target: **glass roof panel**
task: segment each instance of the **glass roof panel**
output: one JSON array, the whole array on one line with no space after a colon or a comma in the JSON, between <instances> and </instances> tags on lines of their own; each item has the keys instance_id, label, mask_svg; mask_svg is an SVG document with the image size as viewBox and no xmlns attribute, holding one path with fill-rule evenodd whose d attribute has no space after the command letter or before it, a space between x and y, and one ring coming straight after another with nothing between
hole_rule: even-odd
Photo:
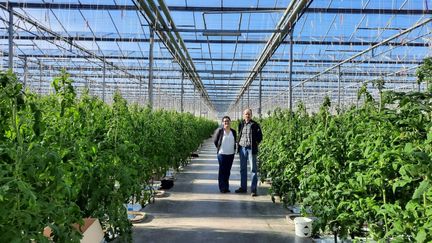
<instances>
[{"instance_id":1,"label":"glass roof panel","mask_svg":"<svg viewBox=\"0 0 432 243\"><path fill-rule=\"evenodd\" d=\"M359 0L314 0L295 23L293 38L293 62L292 66L293 96L294 103L302 101L312 110L318 107L324 95L330 95L333 103L337 100L338 80L340 75L344 97L342 105L349 105L361 83L380 78L385 78L387 88L404 90L408 87L415 88L415 70L425 57L431 56L432 30L431 21L411 30L414 25L430 20L432 0L395 0L381 1ZM131 101L143 104L147 102L150 59L150 30L147 13L135 9L136 2L129 0L71 0L33 1L16 0L10 2L14 10L13 69L21 76L28 72L28 86L36 92L45 93L52 92L48 82L64 67L72 74L80 93L83 87L89 87L92 94L102 96L103 92L108 103L113 91L118 90ZM231 115L247 106L258 109L259 74L247 84L248 77L256 75L252 72L271 36L278 36L281 30L275 28L292 0L241 0L237 1L209 0L166 0L172 19L185 46L184 51L171 25L156 28L153 51L154 57L153 68L155 101L181 97L181 67L172 55L184 55L185 63L192 63L205 89L201 91L195 89L189 73L185 73L185 95L188 106L199 101L209 110L215 109L220 114L225 114L231 108ZM273 109L278 106L287 107L290 72L290 44L289 35L282 34L283 38L274 39L277 47L261 65L264 111ZM7 6L3 3L0 13L0 55L2 68L8 68L9 43L8 39L9 17ZM169 107L178 110L179 106L172 107L171 103L156 102L156 107ZM244 85L251 85L240 100L236 100ZM209 97L212 107L205 103L205 92ZM182 49L173 53L171 48L177 46ZM164 22L169 23L167 16L163 15ZM170 37L161 40L161 34ZM158 1L153 1L161 10Z\"/></svg>"}]
</instances>

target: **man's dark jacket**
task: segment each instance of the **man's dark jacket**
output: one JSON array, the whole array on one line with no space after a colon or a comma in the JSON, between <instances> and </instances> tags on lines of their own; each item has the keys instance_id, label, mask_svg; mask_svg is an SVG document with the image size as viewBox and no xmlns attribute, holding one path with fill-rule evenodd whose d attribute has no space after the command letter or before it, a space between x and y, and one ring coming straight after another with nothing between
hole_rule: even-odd
<instances>
[{"instance_id":1,"label":"man's dark jacket","mask_svg":"<svg viewBox=\"0 0 432 243\"><path fill-rule=\"evenodd\" d=\"M219 152L222 142L224 132L224 128L222 127L217 129L213 138L213 141L215 145L217 148L217 153ZM237 141L236 131L235 130L231 128L231 132L233 133L234 141L234 151L236 151L236 147Z\"/></svg>"},{"instance_id":2,"label":"man's dark jacket","mask_svg":"<svg viewBox=\"0 0 432 243\"><path fill-rule=\"evenodd\" d=\"M252 154L257 154L258 152L258 146L259 144L262 140L262 132L260 127L258 123L252 120L250 120L251 126L251 138L250 138L252 149ZM242 121L239 125L238 130L239 134L238 139L238 141L239 143L242 136L242 131L245 124L245 122L243 119ZM239 152L241 146L239 144Z\"/></svg>"}]
</instances>

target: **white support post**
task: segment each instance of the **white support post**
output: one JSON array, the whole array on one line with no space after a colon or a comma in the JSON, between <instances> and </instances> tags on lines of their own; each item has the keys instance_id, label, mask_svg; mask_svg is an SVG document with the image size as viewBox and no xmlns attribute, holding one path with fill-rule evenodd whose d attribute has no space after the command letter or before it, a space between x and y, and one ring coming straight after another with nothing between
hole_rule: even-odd
<instances>
[{"instance_id":1,"label":"white support post","mask_svg":"<svg viewBox=\"0 0 432 243\"><path fill-rule=\"evenodd\" d=\"M25 88L27 84L28 74L28 66L27 57L24 57L24 80L23 84L24 88Z\"/></svg>"},{"instance_id":2,"label":"white support post","mask_svg":"<svg viewBox=\"0 0 432 243\"><path fill-rule=\"evenodd\" d=\"M8 59L8 68L11 70L13 70L13 55L14 57L13 48L13 35L14 31L13 28L13 8L11 4L10 3L8 8L9 10L9 17L8 36L8 44L9 48Z\"/></svg>"},{"instance_id":3,"label":"white support post","mask_svg":"<svg viewBox=\"0 0 432 243\"><path fill-rule=\"evenodd\" d=\"M151 109L153 108L153 56L154 38L154 30L151 26L150 28L150 40L149 59L149 73L148 92L148 104Z\"/></svg>"},{"instance_id":4,"label":"white support post","mask_svg":"<svg viewBox=\"0 0 432 243\"><path fill-rule=\"evenodd\" d=\"M341 66L338 66L338 106L337 106L340 113L341 107Z\"/></svg>"},{"instance_id":5,"label":"white support post","mask_svg":"<svg viewBox=\"0 0 432 243\"><path fill-rule=\"evenodd\" d=\"M260 72L259 81L259 103L258 112L259 118L262 118L262 72Z\"/></svg>"},{"instance_id":6,"label":"white support post","mask_svg":"<svg viewBox=\"0 0 432 243\"><path fill-rule=\"evenodd\" d=\"M42 92L42 64L39 60L40 77L39 82L39 93L41 96Z\"/></svg>"},{"instance_id":7,"label":"white support post","mask_svg":"<svg viewBox=\"0 0 432 243\"><path fill-rule=\"evenodd\" d=\"M103 102L106 102L106 64L104 59L103 66L103 73L102 88L102 98Z\"/></svg>"},{"instance_id":8,"label":"white support post","mask_svg":"<svg viewBox=\"0 0 432 243\"><path fill-rule=\"evenodd\" d=\"M289 110L291 114L293 110L292 107L292 73L293 67L292 69L293 61L293 30L292 28L290 35L290 56L289 63L290 68L289 75Z\"/></svg>"},{"instance_id":9,"label":"white support post","mask_svg":"<svg viewBox=\"0 0 432 243\"><path fill-rule=\"evenodd\" d=\"M181 83L181 92L180 107L180 112L183 113L184 111L184 72L182 72Z\"/></svg>"}]
</instances>

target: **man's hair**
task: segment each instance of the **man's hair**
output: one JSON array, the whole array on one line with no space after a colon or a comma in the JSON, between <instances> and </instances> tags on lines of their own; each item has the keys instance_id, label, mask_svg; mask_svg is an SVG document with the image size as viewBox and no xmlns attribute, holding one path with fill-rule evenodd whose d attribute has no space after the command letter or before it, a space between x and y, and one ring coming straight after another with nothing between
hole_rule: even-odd
<instances>
[{"instance_id":1,"label":"man's hair","mask_svg":"<svg viewBox=\"0 0 432 243\"><path fill-rule=\"evenodd\" d=\"M222 119L223 122L225 118L226 119L227 119L231 121L231 118L228 116L224 116Z\"/></svg>"},{"instance_id":2,"label":"man's hair","mask_svg":"<svg viewBox=\"0 0 432 243\"><path fill-rule=\"evenodd\" d=\"M243 115L246 111L250 111L251 116L252 114L252 109L250 108L248 108L244 110L243 113Z\"/></svg>"}]
</instances>

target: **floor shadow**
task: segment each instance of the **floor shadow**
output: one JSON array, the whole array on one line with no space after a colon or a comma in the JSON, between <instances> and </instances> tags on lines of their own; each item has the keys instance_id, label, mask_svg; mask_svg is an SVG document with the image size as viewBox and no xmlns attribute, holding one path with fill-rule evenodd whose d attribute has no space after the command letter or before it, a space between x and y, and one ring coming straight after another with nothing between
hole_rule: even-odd
<instances>
[{"instance_id":1,"label":"floor shadow","mask_svg":"<svg viewBox=\"0 0 432 243\"><path fill-rule=\"evenodd\" d=\"M275 205L270 201L254 201L217 198L218 199L196 200L192 197L183 200L165 200L155 201L155 203L147 205L142 211L161 218L209 218L222 218L233 219L237 218L241 219L245 218L252 219L276 219L285 220L286 216L291 213L279 204Z\"/></svg>"},{"instance_id":2,"label":"floor shadow","mask_svg":"<svg viewBox=\"0 0 432 243\"><path fill-rule=\"evenodd\" d=\"M133 235L133 243L149 243L182 242L189 242L193 243L198 242L217 242L232 243L256 243L254 242L264 243L268 242L275 243L283 242L284 243L290 242L295 243L306 243L313 242L312 239L306 238L302 238L291 235L272 232L264 232L259 229L255 231L227 231L218 229L206 228L194 228L190 229L186 228L164 227L135 227Z\"/></svg>"},{"instance_id":3,"label":"floor shadow","mask_svg":"<svg viewBox=\"0 0 432 243\"><path fill-rule=\"evenodd\" d=\"M146 213L146 214L145 218L141 221L140 220L139 224L149 223L152 222L155 217L153 215Z\"/></svg>"}]
</instances>

